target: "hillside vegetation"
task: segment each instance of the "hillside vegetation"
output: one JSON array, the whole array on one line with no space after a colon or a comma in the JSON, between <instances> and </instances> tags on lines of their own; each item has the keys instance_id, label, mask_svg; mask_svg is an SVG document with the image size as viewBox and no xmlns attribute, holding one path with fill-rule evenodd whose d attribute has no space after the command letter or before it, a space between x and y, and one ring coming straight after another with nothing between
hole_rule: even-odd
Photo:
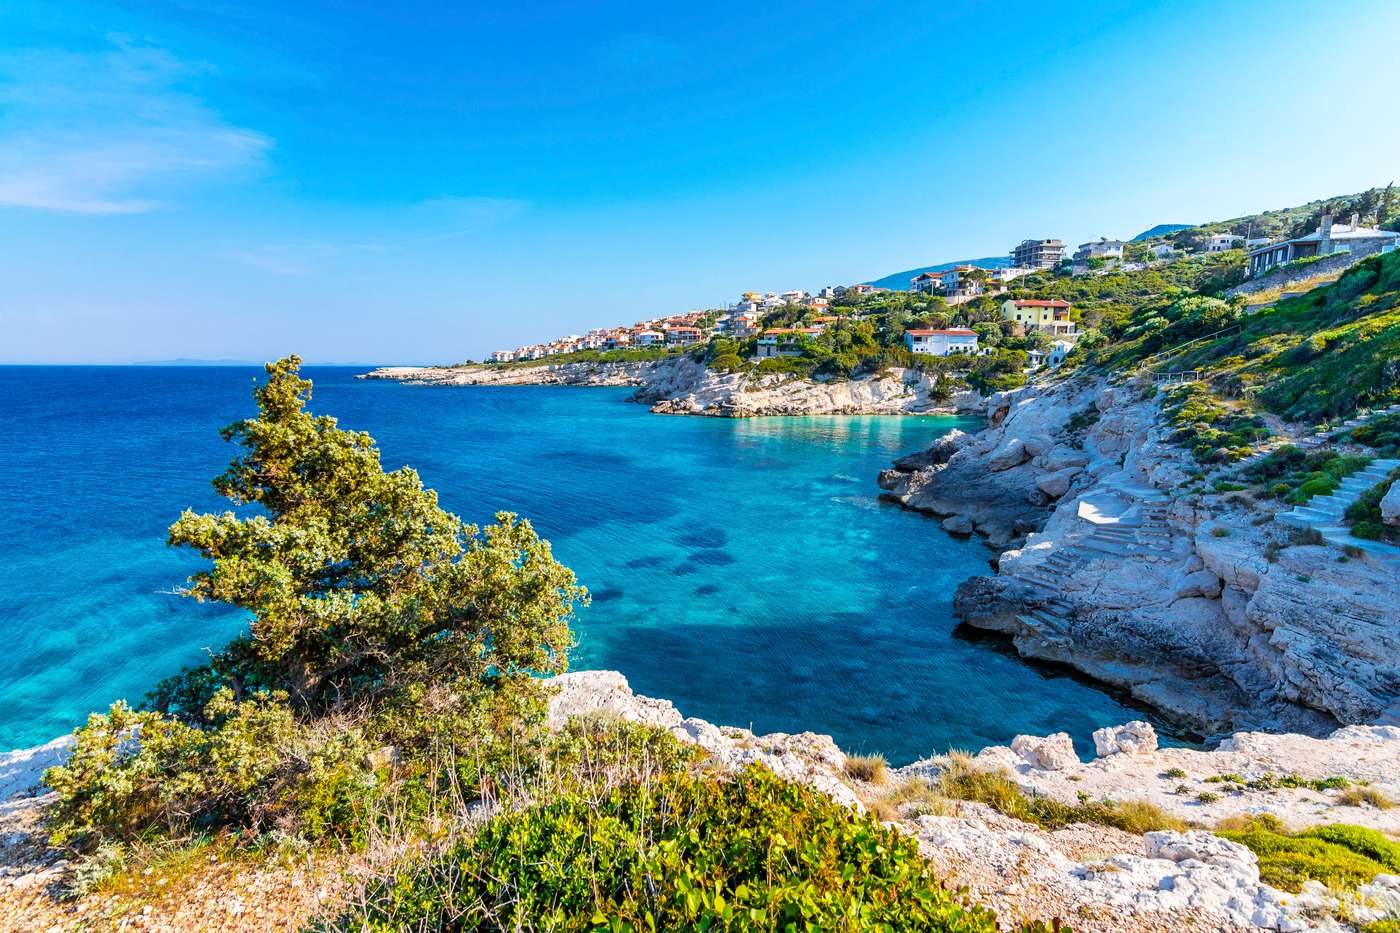
<instances>
[{"instance_id":1,"label":"hillside vegetation","mask_svg":"<svg viewBox=\"0 0 1400 933\"><path fill-rule=\"evenodd\" d=\"M1118 368L1144 364L1157 371L1202 371L1214 396L1246 401L1289 420L1313 422L1343 417L1361 408L1378 406L1400 399L1400 251L1364 259L1335 282L1248 315L1239 305L1217 299L1186 296L1143 305L1114 330L1118 338L1088 358Z\"/></svg>"}]
</instances>

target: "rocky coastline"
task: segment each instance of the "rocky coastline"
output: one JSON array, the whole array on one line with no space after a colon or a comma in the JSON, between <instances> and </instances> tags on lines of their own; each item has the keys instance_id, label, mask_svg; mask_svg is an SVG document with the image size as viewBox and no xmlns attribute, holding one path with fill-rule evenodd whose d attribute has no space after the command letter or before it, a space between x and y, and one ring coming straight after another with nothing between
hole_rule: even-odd
<instances>
[{"instance_id":1,"label":"rocky coastline","mask_svg":"<svg viewBox=\"0 0 1400 933\"><path fill-rule=\"evenodd\" d=\"M1079 376L989 398L985 431L944 437L928 450L903 459L878 479L890 500L939 516L950 533L980 533L998 553L994 574L969 579L956 591L955 612L962 623L1008 635L1021 655L1063 663L1115 686L1209 737L1244 729L1324 735L1342 725L1388 721L1400 699L1400 628L1395 623L1395 569L1364 554L1349 557L1337 547L1308 543L1273 518L1279 506L1244 495L1183 491L1200 469L1185 450L1171 442L1152 386Z\"/></svg>"},{"instance_id":2,"label":"rocky coastline","mask_svg":"<svg viewBox=\"0 0 1400 933\"><path fill-rule=\"evenodd\" d=\"M371 371L357 378L398 381L413 385L436 386L520 386L525 385L638 387L630 400L648 406L654 413L734 418L839 414L850 415L954 414L981 411L984 401L976 392L961 392L945 399L935 389L935 379L919 371L898 368L856 379L808 379L786 374L729 373L712 370L687 355L661 360L630 362L580 362L521 367L460 366L456 367L387 367Z\"/></svg>"},{"instance_id":3,"label":"rocky coastline","mask_svg":"<svg viewBox=\"0 0 1400 933\"><path fill-rule=\"evenodd\" d=\"M700 749L713 769L732 772L759 763L790 780L806 783L842 804L871 812L913 837L947 880L1006 921L1060 917L1080 933L1144 933L1162 930L1344 930L1354 923L1400 913L1400 879L1386 874L1344 896L1311 882L1295 895L1263 882L1254 852L1209 831L1220 819L1268 813L1290 829L1339 821L1400 834L1400 810L1356 806L1325 783L1343 779L1400 798L1400 727L1349 726L1321 738L1244 732L1232 735L1212 751L1159 747L1151 726L1139 721L1095 732L1096 757L1081 762L1068 735L1018 736L1009 745L985 748L972 757L937 755L863 780L830 737L811 733L762 735L685 716L668 701L637 695L617 671L582 671L555 677L547 721L556 729L573 716L614 718L659 728ZM69 742L63 738L40 748L0 755L0 922L26 929L66 929L69 922L101 920L103 906L53 896L72 881L76 866L44 842L38 813L48 798L37 785L44 768L59 760ZM237 877L234 893L218 888L188 892L136 917L132 929L275 929L292 917L303 924L322 905L334 906L359 868L344 856L276 874L261 871ZM1071 804L1087 799L1151 803L1180 828L1136 834L1101 824L1077 823L1051 830L1006 815L982 803L953 799L932 800L921 792L946 769L960 766L1007 775L1022 792ZM1228 794L1209 794L1224 775L1240 783Z\"/></svg>"}]
</instances>

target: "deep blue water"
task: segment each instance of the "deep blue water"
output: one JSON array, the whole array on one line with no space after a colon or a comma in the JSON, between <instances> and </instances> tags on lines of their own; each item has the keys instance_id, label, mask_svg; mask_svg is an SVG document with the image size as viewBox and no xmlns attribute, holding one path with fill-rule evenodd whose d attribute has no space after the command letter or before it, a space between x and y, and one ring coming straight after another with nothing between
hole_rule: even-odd
<instances>
[{"instance_id":1,"label":"deep blue water","mask_svg":"<svg viewBox=\"0 0 1400 933\"><path fill-rule=\"evenodd\" d=\"M878 502L874 474L897 456L964 422L951 418L823 417L740 421L655 415L624 401L629 390L548 388L427 388L354 380L351 368L310 368L316 387L313 407L378 438L386 468L413 464L449 509L474 522L505 508L529 517L594 596L578 618L574 668L619 668L639 692L672 699L685 714L766 731L829 731L848 750L882 751L898 762L953 747L977 748L1018 734L1067 730L1084 744L1093 728L1141 716L1114 698L1059 671L1029 666L994 644L955 637L950 598L958 581L985 569L989 552L978 542L953 540L927 518ZM225 642L243 623L237 614L170 595L199 558L164 546L165 530L183 508L223 510L209 483L235 452L216 429L253 411L249 391L260 370L228 367L0 367L0 750L47 741L120 696L138 700L155 681Z\"/></svg>"}]
</instances>

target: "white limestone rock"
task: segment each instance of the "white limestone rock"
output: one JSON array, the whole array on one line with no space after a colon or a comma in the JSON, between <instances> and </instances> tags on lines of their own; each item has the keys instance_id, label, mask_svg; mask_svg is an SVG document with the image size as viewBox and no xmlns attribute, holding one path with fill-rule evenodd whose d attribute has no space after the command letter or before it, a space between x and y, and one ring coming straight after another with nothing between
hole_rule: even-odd
<instances>
[{"instance_id":1,"label":"white limestone rock","mask_svg":"<svg viewBox=\"0 0 1400 933\"><path fill-rule=\"evenodd\" d=\"M1068 734L1062 732L1043 737L1024 735L1017 735L1010 746L1012 750L1032 766L1043 770L1058 771L1081 763L1074 750L1072 740Z\"/></svg>"},{"instance_id":2,"label":"white limestone rock","mask_svg":"<svg viewBox=\"0 0 1400 933\"><path fill-rule=\"evenodd\" d=\"M993 472L1001 472L1022 464L1028 457L1024 442L1020 438L1012 437L1003 443L990 457L987 462L987 469Z\"/></svg>"},{"instance_id":3,"label":"white limestone rock","mask_svg":"<svg viewBox=\"0 0 1400 933\"><path fill-rule=\"evenodd\" d=\"M50 767L63 763L67 758L75 740L72 734L59 737L41 746L0 753L0 802L12 797L36 789L40 783L44 772Z\"/></svg>"},{"instance_id":4,"label":"white limestone rock","mask_svg":"<svg viewBox=\"0 0 1400 933\"><path fill-rule=\"evenodd\" d=\"M669 701L640 696L633 693L624 675L615 671L580 671L559 675L546 682L554 691L548 703L547 722L551 728L558 728L572 716L614 716L624 721L668 729L682 724L682 716Z\"/></svg>"},{"instance_id":5,"label":"white limestone rock","mask_svg":"<svg viewBox=\"0 0 1400 933\"><path fill-rule=\"evenodd\" d=\"M1385 524L1392 525L1400 525L1400 480L1393 482L1379 504L1382 519Z\"/></svg>"},{"instance_id":6,"label":"white limestone rock","mask_svg":"<svg viewBox=\"0 0 1400 933\"><path fill-rule=\"evenodd\" d=\"M1119 726L1102 728L1093 732L1092 737L1095 744L1096 754L1100 758L1116 754L1136 755L1156 751L1158 747L1158 739L1154 728L1147 722L1138 720Z\"/></svg>"},{"instance_id":7,"label":"white limestone rock","mask_svg":"<svg viewBox=\"0 0 1400 933\"><path fill-rule=\"evenodd\" d=\"M545 682L554 691L549 701L547 721L551 728L560 728L572 716L605 716L665 729L681 741L699 745L723 770L738 770L752 763L762 763L781 777L810 785L843 805L863 809L863 805L843 779L845 757L830 737L808 732L791 735L780 733L758 736L745 729L720 727L698 718L683 718L671 702L634 694L624 675L615 671L581 671L560 675Z\"/></svg>"},{"instance_id":8,"label":"white limestone rock","mask_svg":"<svg viewBox=\"0 0 1400 933\"><path fill-rule=\"evenodd\" d=\"M1067 467L1067 468L1039 476L1036 480L1036 485L1039 490L1051 498L1059 498L1067 492L1075 476L1083 469L1079 467Z\"/></svg>"}]
</instances>

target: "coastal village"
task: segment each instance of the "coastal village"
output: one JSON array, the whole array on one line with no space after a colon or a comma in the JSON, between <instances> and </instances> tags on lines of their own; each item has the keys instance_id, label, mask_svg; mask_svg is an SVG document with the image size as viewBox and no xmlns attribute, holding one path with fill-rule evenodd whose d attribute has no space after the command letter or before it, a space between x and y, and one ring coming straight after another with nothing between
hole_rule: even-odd
<instances>
[{"instance_id":1,"label":"coastal village","mask_svg":"<svg viewBox=\"0 0 1400 933\"><path fill-rule=\"evenodd\" d=\"M1079 245L1071 254L1061 239L1025 239L1009 252L1007 266L982 267L967 263L916 273L903 291L935 299L955 320L949 327L905 327L901 343L912 354L927 357L972 357L990 352L986 329L975 329L971 320L958 321L958 308L989 297L997 298L1001 333L1012 338L1037 337L1026 344L1026 372L1058 367L1074 348L1082 333L1072 302L1016 296L1014 282L1035 274L1075 277L1137 272L1193 256L1242 251L1247 278L1260 279L1285 266L1313 263L1333 257L1348 265L1374 253L1395 249L1400 233L1364 225L1356 212L1341 224L1328 212L1313 231L1294 237L1257 237L1229 232L1209 233L1181 244L1164 235L1127 241L1103 237ZM497 364L542 360L590 351L685 349L719 338L745 343L751 358L758 361L802 355L806 343L842 321L856 321L879 312L862 307L858 300L890 291L870 283L825 286L818 291L745 292L729 307L685 312L558 337L546 342L491 352L486 362Z\"/></svg>"},{"instance_id":2,"label":"coastal village","mask_svg":"<svg viewBox=\"0 0 1400 933\"><path fill-rule=\"evenodd\" d=\"M1400 642L1394 608L1400 546L1400 235L1383 203L1373 214L1302 206L1264 238L1229 223L1079 244L1025 239L1000 267L987 261L909 272L905 289L874 284L742 296L729 307L665 316L500 354L495 365L385 368L360 376L426 385L605 385L634 387L631 399L666 415L965 414L974 420L897 459L875 478L883 501L932 516L927 533L986 543L991 559L945 593L953 619L1027 658L1075 670L1144 712L1091 730L1065 712L1045 729L970 751L891 761L812 731L766 734L685 715L669 700L637 694L618 670L546 671L540 741L591 761L618 740L642 748L643 777L695 788L776 787L831 826L854 826L938 880L929 897L957 891L989 909L976 933L1140 933L1242 930L1396 933L1400 907ZM331 773L288 769L305 793L277 813L296 841L296 870L238 847L197 849L188 877L126 827L88 809L84 790L153 766L182 778L202 750L148 765L141 743L111 766L136 714L143 729L175 725L162 711L114 708L74 734L0 757L0 924L22 917L20 929L289 929L316 915L336 930L446 928L448 913L475 909L458 895L464 872L418 861L424 843L410 835L387 846L408 872L339 843L316 847L311 819L355 820L316 808L346 772L367 792L410 785L415 733L293 732L298 744L349 734L353 743ZM448 837L464 859L491 828L555 810L557 790L527 784L474 787ZM734 809L682 831L706 856L788 836L803 813L782 812L727 849ZM280 754L281 731L251 743L240 719L212 728L236 781ZM539 593L527 524L491 564L528 574L512 592ZM548 865L581 823L572 814L525 856ZM196 787L176 802L195 811L203 785L166 781L117 784L141 803L147 787ZM268 367L285 388L266 399L299 399L295 357ZM53 826L105 841L74 863ZM575 877L601 862L591 841L565 870ZM399 730L444 723L412 705ZM628 776L595 806L610 807L637 782ZM928 717L946 715L941 696L927 704ZM520 865L494 850L484 865ZM420 510L394 526L423 528ZM699 928L680 920L656 929Z\"/></svg>"}]
</instances>

